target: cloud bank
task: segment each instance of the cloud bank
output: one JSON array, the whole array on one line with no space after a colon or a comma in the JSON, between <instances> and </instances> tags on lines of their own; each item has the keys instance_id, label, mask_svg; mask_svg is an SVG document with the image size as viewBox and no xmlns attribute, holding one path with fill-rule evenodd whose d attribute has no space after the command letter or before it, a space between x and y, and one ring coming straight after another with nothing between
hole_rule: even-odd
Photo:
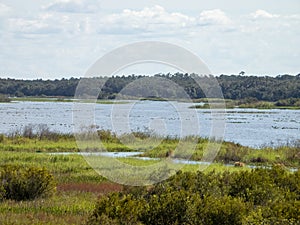
<instances>
[{"instance_id":1,"label":"cloud bank","mask_svg":"<svg viewBox=\"0 0 300 225\"><path fill-rule=\"evenodd\" d=\"M146 6L139 9L125 9L114 12L106 11L100 7L99 2L87 0L57 0L45 5L41 5L35 14L12 13L12 8L6 4L0 3L0 43L1 53L0 57L2 74L50 74L62 76L61 74L83 75L87 67L103 54L119 46L137 41L151 40L164 41L180 45L189 49L206 61L214 73L237 73L243 70L250 73L263 74L295 73L299 69L298 62L300 49L299 36L300 14L280 14L262 9L242 14L231 14L219 8L202 10L192 13L170 10L160 5Z\"/></svg>"}]
</instances>

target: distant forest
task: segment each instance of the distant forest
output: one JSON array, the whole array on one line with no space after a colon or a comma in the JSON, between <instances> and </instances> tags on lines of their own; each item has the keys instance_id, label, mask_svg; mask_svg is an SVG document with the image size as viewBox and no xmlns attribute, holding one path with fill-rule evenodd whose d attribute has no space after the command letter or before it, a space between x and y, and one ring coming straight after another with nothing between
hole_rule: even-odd
<instances>
[{"instance_id":1,"label":"distant forest","mask_svg":"<svg viewBox=\"0 0 300 225\"><path fill-rule=\"evenodd\" d=\"M220 75L216 78L223 92L224 98L236 100L250 98L254 98L258 100L269 101L277 101L281 99L296 98L300 98L300 74L295 76L289 75L280 75L275 77L263 76ZM51 80L28 80L6 79L0 79L0 94L1 94L11 97L37 96L48 97L60 96L65 97L73 97L80 79L78 78L69 78L71 79ZM138 75L132 75L128 76L115 76L107 79L99 95L99 99L114 99L121 90L133 81L143 78L147 78L151 79L151 77ZM203 91L194 80L192 75L177 73L175 74L158 74L153 76L167 79L181 86L184 90L192 99L205 98ZM101 78L83 78L94 84L105 79L100 77ZM86 91L87 93L91 90L87 85Z\"/></svg>"}]
</instances>

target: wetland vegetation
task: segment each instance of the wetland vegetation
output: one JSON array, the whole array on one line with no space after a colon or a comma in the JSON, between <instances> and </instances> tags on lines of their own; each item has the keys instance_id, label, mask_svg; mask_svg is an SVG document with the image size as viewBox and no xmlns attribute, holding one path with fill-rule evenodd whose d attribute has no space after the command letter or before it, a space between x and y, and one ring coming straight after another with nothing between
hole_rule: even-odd
<instances>
[{"instance_id":1,"label":"wetland vegetation","mask_svg":"<svg viewBox=\"0 0 300 225\"><path fill-rule=\"evenodd\" d=\"M2 198L0 205L0 224L7 224L182 224L297 224L299 220L300 190L300 171L292 172L288 168L299 168L300 156L299 143L292 143L288 146L274 148L268 147L260 149L254 149L225 141L214 161L204 172L199 171L199 165L193 164L183 165L181 170L168 179L160 183L144 187L130 187L113 183L96 173L81 155L75 153L79 152L74 135L52 133L45 126L37 132L28 127L26 129L6 135L0 135L0 166ZM164 138L149 134L136 132L132 134L142 142L130 142L131 134L120 136L105 130L99 130L97 134L104 144L106 151L142 151L144 156L156 158L163 161L168 151L177 147L179 140L175 138ZM35 188L51 186L55 184L55 188L45 189L50 191L21 201L17 198L9 197L4 180L14 186L14 190L29 190L23 187L32 187L34 176L45 183L36 184ZM197 161L202 160L203 150L208 143L208 139L189 137L197 140L197 147L190 158ZM121 162L131 165L143 167L157 162L157 160L143 160L136 158L117 158ZM23 175L10 180L4 177L8 167ZM252 169L246 166L238 167L233 166L235 161L239 161L248 165L265 166L266 169L260 168ZM172 155L173 159L185 157L175 150ZM48 154L52 152L71 152L67 155ZM92 150L101 151L101 148ZM224 166L228 163L232 166Z\"/></svg>"},{"instance_id":2,"label":"wetland vegetation","mask_svg":"<svg viewBox=\"0 0 300 225\"><path fill-rule=\"evenodd\" d=\"M0 103L12 102L11 101L11 99L4 95L0 94Z\"/></svg>"},{"instance_id":3,"label":"wetland vegetation","mask_svg":"<svg viewBox=\"0 0 300 225\"><path fill-rule=\"evenodd\" d=\"M282 99L274 102L257 100L256 98L247 98L245 99L237 100L225 99L225 105L219 104L222 103L222 100L215 99L217 100L211 100L210 99L209 104L207 99L197 99L194 103L200 102L204 103L204 104L192 106L191 108L201 109L220 108L224 107L224 105L227 109L238 108L245 108L266 109L300 109L300 98L296 98Z\"/></svg>"}]
</instances>

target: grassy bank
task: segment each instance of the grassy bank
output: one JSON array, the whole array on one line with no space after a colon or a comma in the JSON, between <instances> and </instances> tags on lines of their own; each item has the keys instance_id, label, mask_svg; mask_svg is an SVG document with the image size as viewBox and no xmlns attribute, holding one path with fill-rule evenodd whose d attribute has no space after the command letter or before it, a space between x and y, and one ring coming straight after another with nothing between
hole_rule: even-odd
<instances>
[{"instance_id":1,"label":"grassy bank","mask_svg":"<svg viewBox=\"0 0 300 225\"><path fill-rule=\"evenodd\" d=\"M118 184L113 183L98 174L81 155L75 154L78 150L74 136L44 132L44 134L27 132L8 136L0 135L0 166L8 164L27 166L44 167L53 175L57 184L56 194L47 198L40 198L28 201L3 200L0 204L0 224L84 224L88 222L92 224L95 214L101 212L101 220L98 224L123 224L113 220L121 219L115 215L102 213L100 206L106 198L111 199L110 192L118 192L117 196L124 196L108 202L106 211L108 213L112 210L119 210L126 223L130 212L136 219L135 211L123 211L127 206L122 205L122 199L131 196L140 196L139 200L153 199L155 195L160 195L165 192L166 201L170 200L167 195L174 196L175 192L159 189L163 186L167 187L182 188L185 183L189 185L193 183L188 177L195 175L181 175L173 178L160 186L150 186L146 188L131 188ZM235 202L239 201L240 206L246 207L250 213L243 213L244 224L248 224L254 221L264 221L263 217L267 217L266 213L277 213L274 204L262 205L252 205L252 200L233 200L228 188L234 188L234 180L226 186L218 186L212 177L218 182L219 176L229 173L234 177L241 173L253 171L248 167L234 167L233 162L240 161L247 164L262 166L280 166L284 172L283 179L291 179L292 184L286 181L283 185L291 185L286 190L284 186L280 192L268 197L263 192L268 186L277 190L278 184L270 180L262 188L254 186L252 196L264 196L267 203L274 199L283 198L285 191L289 190L289 200L284 202L283 208L277 210L289 210L289 212L294 213L292 205L300 203L294 200L297 193L292 187L296 181L290 177L289 167L299 167L300 158L300 149L297 145L274 148L253 149L229 142L224 142L213 163L209 166L176 164L169 169L174 171L179 169L190 174L200 174L195 172L203 169L203 174L208 180L202 185L212 187L207 194L218 193L215 188L225 191L226 195L216 197L224 200L229 199L231 206L227 205L223 210L227 211L227 207L235 207ZM131 134L118 136L108 131L97 131L106 150L117 151L144 151L143 156L151 157L159 159L145 161L134 158L119 158L118 162L139 167L142 174L144 168L164 161L169 162L166 158L166 153L180 146L172 155L173 161L177 158L184 158L192 152L188 150L191 142L197 144L190 159L197 161L202 161L208 143L207 139L192 137L186 138L183 142L177 139L160 137L141 133L133 133L138 140L134 142ZM293 221L295 216L280 212L282 219ZM179 208L176 204L170 208L177 215ZM63 155L49 154L57 152L70 152L71 154ZM116 168L115 172L120 174L124 173L124 168ZM110 171L112 167L108 158L106 170ZM197 192L187 192L184 194L202 196ZM196 205L190 204L191 207L204 203L200 201ZM263 210L263 215L258 211L257 207ZM249 187L241 186L239 191ZM237 199L244 197L239 195L237 191ZM145 206L151 204L153 202L145 202ZM164 191L155 194L154 190ZM92 151L99 150L93 146ZM207 200L210 205L214 201ZM133 202L138 205L142 202ZM169 187L170 182L175 182ZM122 179L130 179L129 176ZM228 163L233 166L224 165ZM270 217L273 221L275 217ZM153 219L158 218L154 215Z\"/></svg>"}]
</instances>

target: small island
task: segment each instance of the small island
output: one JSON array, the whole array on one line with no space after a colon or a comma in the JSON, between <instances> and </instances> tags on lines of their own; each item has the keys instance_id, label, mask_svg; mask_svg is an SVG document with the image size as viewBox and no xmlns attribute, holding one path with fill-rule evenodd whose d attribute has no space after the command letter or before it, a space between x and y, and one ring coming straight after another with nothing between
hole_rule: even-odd
<instances>
[{"instance_id":1,"label":"small island","mask_svg":"<svg viewBox=\"0 0 300 225\"><path fill-rule=\"evenodd\" d=\"M203 109L208 109L225 108L229 109L236 108L244 108L265 109L284 109L299 110L300 108L300 98L295 98L281 99L277 101L265 101L259 100L255 98L244 98L246 99L236 100L226 99L222 101L223 100L218 100L199 99L193 102L197 102L201 103L190 107L190 108Z\"/></svg>"}]
</instances>

